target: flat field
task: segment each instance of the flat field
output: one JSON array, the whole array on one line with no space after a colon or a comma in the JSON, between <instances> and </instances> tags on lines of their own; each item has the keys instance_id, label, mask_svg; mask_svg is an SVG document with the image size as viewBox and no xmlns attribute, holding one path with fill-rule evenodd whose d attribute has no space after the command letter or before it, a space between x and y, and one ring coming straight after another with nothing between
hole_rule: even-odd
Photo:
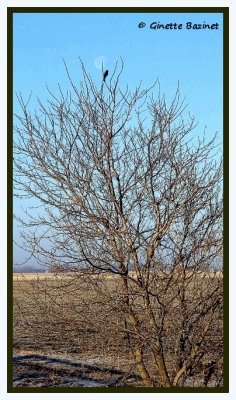
<instances>
[{"instance_id":1,"label":"flat field","mask_svg":"<svg viewBox=\"0 0 236 400\"><path fill-rule=\"evenodd\" d=\"M13 319L14 339L13 343L14 387L21 387L109 387L126 386L139 387L144 386L136 371L127 336L121 328L123 323L122 312L120 308L120 293L119 280L114 276L104 273L101 278L96 276L75 274L51 274L47 273L30 274L14 274L13 281ZM167 341L166 345L170 350L167 356L167 363L172 364L175 355L174 351L175 334L179 326L178 309L177 304L167 327ZM217 356L222 353L222 321L220 313L218 318L212 325L208 341L209 349L216 349ZM209 281L213 282L223 277L219 274L214 278L208 274L205 279L200 274L190 292L199 293L199 298L209 285ZM193 384L189 381L190 386L197 385L198 378ZM211 350L206 349L206 354L210 355ZM196 297L196 308L199 301Z\"/></svg>"},{"instance_id":2,"label":"flat field","mask_svg":"<svg viewBox=\"0 0 236 400\"><path fill-rule=\"evenodd\" d=\"M88 387L103 386L142 386L142 382L134 371L133 359L119 330L120 318L114 314L110 314L110 309L105 307L98 293L92 290L88 291L85 280L75 279L73 275L42 273L38 274L28 273L26 274L14 274L13 281L13 299L14 340L13 344L14 358L14 386L84 386ZM106 279L111 289L117 283L107 274ZM105 320L112 320L112 324L104 324Z\"/></svg>"}]
</instances>

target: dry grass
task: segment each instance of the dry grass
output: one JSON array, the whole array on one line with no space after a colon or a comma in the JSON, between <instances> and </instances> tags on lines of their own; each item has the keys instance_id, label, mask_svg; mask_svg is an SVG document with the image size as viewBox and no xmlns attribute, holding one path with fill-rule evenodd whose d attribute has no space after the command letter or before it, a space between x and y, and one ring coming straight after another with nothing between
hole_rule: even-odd
<instances>
[{"instance_id":1,"label":"dry grass","mask_svg":"<svg viewBox=\"0 0 236 400\"><path fill-rule=\"evenodd\" d=\"M135 372L135 366L126 335L122 331L123 318L120 300L119 280L110 274L105 274L100 278L94 276L92 280L90 275L70 274L54 274L43 273L39 274L15 274L13 282L14 308L14 354L24 356L50 356L96 366L97 370L93 375L87 371L83 376L76 367L70 366L80 378L80 383L75 379L70 380L67 375L65 365L61 365L62 376L51 363L50 372L55 378L52 382L45 379L49 372L45 373L45 363L37 362L40 381L35 381L35 374L31 380L24 382L24 375L29 376L35 369L31 361L27 366L25 361L15 365L15 378L18 386L42 386L46 385L63 386L83 386L87 379L100 381L101 386L121 385L142 386L142 382L134 375L130 378ZM168 323L165 327L166 333L166 341L165 345L168 350L166 361L172 366L174 358L174 345L180 321L178 317L179 307L178 302L174 301L171 305L173 309ZM209 343L208 356L211 357L211 349L221 353L222 341L222 323L220 315L214 322L209 333ZM200 297L209 286L209 278L205 282L199 274L197 279L189 286L189 297L193 293ZM141 321L143 317L141 305L136 299L136 306L140 309ZM118 371L116 376L107 372L114 369ZM146 356L148 364L152 362L147 352ZM193 307L197 308L198 300L197 296ZM215 278L209 275L211 285ZM19 374L23 376L22 380L18 380ZM215 279L222 279L219 275ZM148 331L143 333L148 335Z\"/></svg>"},{"instance_id":2,"label":"dry grass","mask_svg":"<svg viewBox=\"0 0 236 400\"><path fill-rule=\"evenodd\" d=\"M120 321L118 316L115 322L117 331L115 333L114 324L105 326L103 321L110 318L109 314L110 310L104 308L97 293L87 290L87 283L83 284L72 276L63 274L22 274L14 276L13 286L14 304L14 355L35 355L52 356L72 360L78 360L82 362L91 363L97 367L96 379L101 381L101 385L105 387L104 380L113 384L117 380L110 376L107 371L116 368L119 372L120 380L115 383L119 385L124 375L127 384L132 381L129 376L134 371L133 360L122 338L118 334ZM15 365L15 378L19 385L26 385L25 381L19 382L18 375L19 365ZM24 368L25 372L33 368L22 364L20 368ZM107 277L111 287L117 284ZM99 333L97 318L100 318L101 329ZM62 382L56 380L55 385L63 386ZM106 374L103 369L99 377L100 368L107 368ZM69 380L65 378L65 387ZM117 336L114 343L114 332ZM143 385L138 378L139 386ZM70 382L72 386L76 383ZM86 379L90 379L90 374Z\"/></svg>"},{"instance_id":3,"label":"dry grass","mask_svg":"<svg viewBox=\"0 0 236 400\"><path fill-rule=\"evenodd\" d=\"M65 273L57 273L59 274L51 273L14 273L13 276L13 281L29 281L33 280L33 281L37 280L64 279L71 279L73 276L73 274ZM204 278L208 278L217 277L222 278L224 274L220 271L216 271L218 272L198 272L199 277ZM110 273L103 274L103 276L106 280L115 280L114 275ZM129 276L135 278L136 276L135 272L131 272L130 271ZM91 279L91 274L90 277Z\"/></svg>"},{"instance_id":4,"label":"dry grass","mask_svg":"<svg viewBox=\"0 0 236 400\"><path fill-rule=\"evenodd\" d=\"M13 276L13 281L28 281L43 280L47 279L46 280L54 279L52 280L59 279L70 279L70 275L68 274L59 274L55 275L54 273L14 273Z\"/></svg>"}]
</instances>

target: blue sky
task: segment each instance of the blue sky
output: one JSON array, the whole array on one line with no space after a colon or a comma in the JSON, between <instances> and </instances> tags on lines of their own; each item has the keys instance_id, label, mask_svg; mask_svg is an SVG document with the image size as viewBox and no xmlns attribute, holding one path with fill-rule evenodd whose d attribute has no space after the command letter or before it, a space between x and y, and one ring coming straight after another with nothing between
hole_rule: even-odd
<instances>
[{"instance_id":1,"label":"blue sky","mask_svg":"<svg viewBox=\"0 0 236 400\"><path fill-rule=\"evenodd\" d=\"M36 97L47 99L46 84L53 90L59 81L64 90L69 86L62 61L62 56L67 63L69 69L75 83L80 83L81 73L79 60L80 56L93 79L99 83L101 79L101 69L97 68L95 60L99 61L99 57L105 57L105 68L112 70L117 60L122 56L125 66L121 81L133 88L142 80L144 88L150 85L159 77L162 91L166 93L167 98L172 98L179 80L182 96L186 96L189 109L199 122L196 134L201 134L206 125L209 138L217 131L222 135L222 95L223 83L222 79L223 67L223 19L222 14L172 13L159 13L106 13L14 13L14 92L21 92L26 98L32 90L32 107L36 104ZM219 23L219 30L185 30L185 24L190 21L196 23ZM149 28L150 24L155 21L165 24L172 22L183 23L183 30L153 30ZM23 252L16 249L14 257L15 263L23 260ZM147 23L145 28L139 30L138 25L141 21ZM19 200L15 204L15 210L19 213L20 205ZM18 103L14 102L15 112L19 112ZM15 237L18 241L18 229L14 228Z\"/></svg>"}]
</instances>

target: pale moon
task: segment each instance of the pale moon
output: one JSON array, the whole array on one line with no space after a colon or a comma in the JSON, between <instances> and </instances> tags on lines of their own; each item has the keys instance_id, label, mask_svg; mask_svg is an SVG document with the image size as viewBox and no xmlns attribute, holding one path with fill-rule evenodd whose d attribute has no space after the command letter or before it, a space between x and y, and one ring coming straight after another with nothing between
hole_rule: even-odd
<instances>
[{"instance_id":1,"label":"pale moon","mask_svg":"<svg viewBox=\"0 0 236 400\"><path fill-rule=\"evenodd\" d=\"M94 64L97 69L102 69L102 65L104 69L105 67L105 65L107 60L105 56L98 56L100 57L96 57L94 61Z\"/></svg>"}]
</instances>

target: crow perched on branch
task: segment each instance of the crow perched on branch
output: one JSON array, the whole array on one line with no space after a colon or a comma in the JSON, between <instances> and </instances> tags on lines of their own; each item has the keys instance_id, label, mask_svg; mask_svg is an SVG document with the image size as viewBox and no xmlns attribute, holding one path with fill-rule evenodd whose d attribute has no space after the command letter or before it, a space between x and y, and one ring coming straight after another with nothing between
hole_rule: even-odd
<instances>
[{"instance_id":1,"label":"crow perched on branch","mask_svg":"<svg viewBox=\"0 0 236 400\"><path fill-rule=\"evenodd\" d=\"M105 80L108 75L108 70L106 70L103 75L103 82L105 82Z\"/></svg>"}]
</instances>

